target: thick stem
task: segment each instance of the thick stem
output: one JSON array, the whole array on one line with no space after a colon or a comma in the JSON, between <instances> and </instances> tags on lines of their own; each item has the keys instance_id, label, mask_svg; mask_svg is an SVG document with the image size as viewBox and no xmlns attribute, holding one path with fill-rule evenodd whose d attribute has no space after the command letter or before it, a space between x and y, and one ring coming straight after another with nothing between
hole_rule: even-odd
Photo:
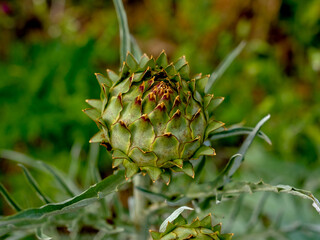
<instances>
[{"instance_id":1,"label":"thick stem","mask_svg":"<svg viewBox=\"0 0 320 240\"><path fill-rule=\"evenodd\" d=\"M140 174L137 174L133 179L133 186L134 206L134 213L133 213L135 228L136 226L137 236L137 240L143 235L145 220L145 211L147 203L147 199L144 197L143 193L136 188L136 187L140 187L145 188L147 187L149 183L149 179L144 177Z\"/></svg>"}]
</instances>

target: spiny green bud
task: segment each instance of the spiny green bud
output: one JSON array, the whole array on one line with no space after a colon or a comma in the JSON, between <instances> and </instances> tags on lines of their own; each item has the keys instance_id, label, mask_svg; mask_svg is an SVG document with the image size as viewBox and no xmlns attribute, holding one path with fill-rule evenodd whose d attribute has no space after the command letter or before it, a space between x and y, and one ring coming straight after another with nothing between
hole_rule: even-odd
<instances>
[{"instance_id":1,"label":"spiny green bud","mask_svg":"<svg viewBox=\"0 0 320 240\"><path fill-rule=\"evenodd\" d=\"M99 142L113 153L113 167L117 167L122 164L126 170L126 177L129 178L141 171L150 175L151 179L155 181L161 176L164 181L169 184L172 172L183 172L194 178L193 165L188 161L204 155L215 156L214 148L204 145L204 142L212 132L223 126L222 122L216 121L213 116L213 110L222 102L223 98L215 97L211 94L205 94L204 90L209 77L200 74L190 79L189 66L184 56L175 62L169 64L164 50L157 59L143 55L138 62L129 52L119 74L107 70L106 76L96 74L101 90L100 99L91 99L86 102L93 107L83 111L96 122L100 130L89 142Z\"/></svg>"},{"instance_id":2,"label":"spiny green bud","mask_svg":"<svg viewBox=\"0 0 320 240\"><path fill-rule=\"evenodd\" d=\"M153 239L154 240L182 240L186 239L209 240L231 240L233 235L232 233L226 234L221 234L221 224L216 224L218 225L212 226L211 214L210 214L201 220L198 218L194 219L192 223L188 225L185 218L180 215L171 223L169 222L164 232L149 231Z\"/></svg>"}]
</instances>

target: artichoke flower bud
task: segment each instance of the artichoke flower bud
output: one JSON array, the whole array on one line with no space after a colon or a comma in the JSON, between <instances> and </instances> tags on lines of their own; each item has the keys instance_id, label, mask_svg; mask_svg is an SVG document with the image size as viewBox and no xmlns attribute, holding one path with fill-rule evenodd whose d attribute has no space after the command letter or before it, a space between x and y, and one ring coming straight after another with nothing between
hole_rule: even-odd
<instances>
[{"instance_id":1,"label":"artichoke flower bud","mask_svg":"<svg viewBox=\"0 0 320 240\"><path fill-rule=\"evenodd\" d=\"M192 177L194 173L192 165L189 161L204 155L215 156L215 150L203 144L211 133L225 124L215 120L213 116L213 109L222 102L223 98L216 98L211 94L205 94L204 90L209 77L198 75L194 78L190 78L189 66L183 56L175 62L169 64L164 50L157 59L143 55L138 62L129 52L119 74L107 69L107 75L96 74L101 90L100 99L91 99L86 101L92 107L83 111L98 124L100 131L91 138L90 142L99 142L113 153L113 167L123 165L126 170L126 177L129 178L141 171L148 174L154 182L160 177L169 185L172 171L183 172Z\"/></svg>"},{"instance_id":2,"label":"artichoke flower bud","mask_svg":"<svg viewBox=\"0 0 320 240\"><path fill-rule=\"evenodd\" d=\"M221 234L221 224L216 224L218 225L212 226L211 214L202 219L196 218L191 224L187 224L186 219L181 216L177 217L173 222L169 222L164 232L149 231L153 240L185 240L189 239L208 240L212 239L213 240L231 240L233 235L232 233L226 234Z\"/></svg>"}]
</instances>

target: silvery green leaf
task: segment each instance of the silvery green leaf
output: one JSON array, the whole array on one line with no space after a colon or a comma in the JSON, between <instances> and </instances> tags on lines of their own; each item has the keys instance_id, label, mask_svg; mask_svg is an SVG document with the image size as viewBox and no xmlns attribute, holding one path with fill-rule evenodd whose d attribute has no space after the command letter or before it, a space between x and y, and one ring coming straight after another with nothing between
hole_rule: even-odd
<instances>
[{"instance_id":1,"label":"silvery green leaf","mask_svg":"<svg viewBox=\"0 0 320 240\"><path fill-rule=\"evenodd\" d=\"M222 75L234 60L241 52L245 46L247 42L243 41L224 59L214 71L211 75L205 88L205 93L211 93L213 89L213 86L216 80L222 76Z\"/></svg>"},{"instance_id":2,"label":"silvery green leaf","mask_svg":"<svg viewBox=\"0 0 320 240\"><path fill-rule=\"evenodd\" d=\"M185 206L183 206L181 207L176 210L166 219L165 220L161 225L159 231L160 232L164 232L169 222L173 222L184 210L193 210L195 209Z\"/></svg>"},{"instance_id":3,"label":"silvery green leaf","mask_svg":"<svg viewBox=\"0 0 320 240\"><path fill-rule=\"evenodd\" d=\"M0 192L3 196L7 202L12 208L18 212L21 211L21 208L10 195L4 186L0 183Z\"/></svg>"},{"instance_id":4,"label":"silvery green leaf","mask_svg":"<svg viewBox=\"0 0 320 240\"><path fill-rule=\"evenodd\" d=\"M43 229L40 227L36 229L36 237L40 240L50 240L53 238L51 237L50 237L43 233Z\"/></svg>"},{"instance_id":5,"label":"silvery green leaf","mask_svg":"<svg viewBox=\"0 0 320 240\"><path fill-rule=\"evenodd\" d=\"M119 24L120 38L120 61L121 65L125 60L127 53L131 51L131 39L128 24L127 20L127 16L123 5L122 0L113 0L113 1L117 15Z\"/></svg>"},{"instance_id":6,"label":"silvery green leaf","mask_svg":"<svg viewBox=\"0 0 320 240\"><path fill-rule=\"evenodd\" d=\"M82 208L92 203L100 200L108 195L118 191L119 186L126 182L123 170L120 170L113 175L112 175L95 184L80 194L74 197L58 203L50 203L38 208L27 209L19 212L17 214L1 218L0 221L0 231L3 230L4 231L11 227L20 228L28 226L37 225L41 224L44 221L50 216L59 215L66 213L73 212Z\"/></svg>"}]
</instances>

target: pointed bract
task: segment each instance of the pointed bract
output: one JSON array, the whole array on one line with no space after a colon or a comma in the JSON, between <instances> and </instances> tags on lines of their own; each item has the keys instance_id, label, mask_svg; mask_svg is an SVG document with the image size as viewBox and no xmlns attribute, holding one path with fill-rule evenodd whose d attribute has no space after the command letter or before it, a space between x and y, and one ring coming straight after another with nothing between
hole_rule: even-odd
<instances>
[{"instance_id":1,"label":"pointed bract","mask_svg":"<svg viewBox=\"0 0 320 240\"><path fill-rule=\"evenodd\" d=\"M170 185L169 184L171 180L171 172L168 170L163 170L162 174L161 175L162 180L164 181L166 185Z\"/></svg>"},{"instance_id":2,"label":"pointed bract","mask_svg":"<svg viewBox=\"0 0 320 240\"><path fill-rule=\"evenodd\" d=\"M191 79L190 78L190 68L188 63L187 63L181 67L178 71L182 79L187 80Z\"/></svg>"},{"instance_id":3,"label":"pointed bract","mask_svg":"<svg viewBox=\"0 0 320 240\"><path fill-rule=\"evenodd\" d=\"M162 51L158 58L157 57L156 64L158 65L162 68L166 68L168 64L167 56L165 52L166 51Z\"/></svg>"},{"instance_id":4,"label":"pointed bract","mask_svg":"<svg viewBox=\"0 0 320 240\"><path fill-rule=\"evenodd\" d=\"M217 97L213 98L209 104L208 103L207 109L209 113L209 114L213 112L224 100L224 97Z\"/></svg>"},{"instance_id":5,"label":"pointed bract","mask_svg":"<svg viewBox=\"0 0 320 240\"><path fill-rule=\"evenodd\" d=\"M135 175L138 171L139 170L136 164L126 159L123 160L123 165L125 168L125 174L126 178L130 178Z\"/></svg>"},{"instance_id":6,"label":"pointed bract","mask_svg":"<svg viewBox=\"0 0 320 240\"><path fill-rule=\"evenodd\" d=\"M105 84L109 87L111 87L113 83L112 81L101 74L99 73L95 73L97 79L100 84L100 85Z\"/></svg>"},{"instance_id":7,"label":"pointed bract","mask_svg":"<svg viewBox=\"0 0 320 240\"><path fill-rule=\"evenodd\" d=\"M85 101L94 108L98 110L99 111L101 111L102 107L102 101L98 99L89 99Z\"/></svg>"},{"instance_id":8,"label":"pointed bract","mask_svg":"<svg viewBox=\"0 0 320 240\"><path fill-rule=\"evenodd\" d=\"M196 159L199 158L201 156L205 156L203 155L210 156L214 156L215 154L215 150L211 147L203 145L203 146L200 147L195 153L195 154L191 157Z\"/></svg>"},{"instance_id":9,"label":"pointed bract","mask_svg":"<svg viewBox=\"0 0 320 240\"><path fill-rule=\"evenodd\" d=\"M193 178L194 178L194 172L193 165L188 161L184 161L183 168L182 166L182 171L188 175L189 176Z\"/></svg>"},{"instance_id":10,"label":"pointed bract","mask_svg":"<svg viewBox=\"0 0 320 240\"><path fill-rule=\"evenodd\" d=\"M91 143L105 142L109 142L109 138L107 134L107 132L102 130L103 131L100 131L93 136L89 141Z\"/></svg>"},{"instance_id":11,"label":"pointed bract","mask_svg":"<svg viewBox=\"0 0 320 240\"><path fill-rule=\"evenodd\" d=\"M147 172L150 177L152 181L154 181L158 180L158 179L160 176L162 172L160 168L156 167L141 167L141 170L143 170Z\"/></svg>"},{"instance_id":12,"label":"pointed bract","mask_svg":"<svg viewBox=\"0 0 320 240\"><path fill-rule=\"evenodd\" d=\"M132 72L136 71L138 67L138 64L136 60L132 54L130 53L128 53L126 59L126 63L127 63L129 67Z\"/></svg>"},{"instance_id":13,"label":"pointed bract","mask_svg":"<svg viewBox=\"0 0 320 240\"><path fill-rule=\"evenodd\" d=\"M177 60L174 64L175 68L177 71L181 69L181 67L185 65L187 62L185 56L183 56Z\"/></svg>"},{"instance_id":14,"label":"pointed bract","mask_svg":"<svg viewBox=\"0 0 320 240\"><path fill-rule=\"evenodd\" d=\"M107 70L107 75L110 80L114 83L116 83L119 79L119 75L118 75L114 72L111 70L107 69L106 72Z\"/></svg>"},{"instance_id":15,"label":"pointed bract","mask_svg":"<svg viewBox=\"0 0 320 240\"><path fill-rule=\"evenodd\" d=\"M145 54L143 54L140 59L139 64L139 68L142 69L145 67L149 60L149 57Z\"/></svg>"},{"instance_id":16,"label":"pointed bract","mask_svg":"<svg viewBox=\"0 0 320 240\"><path fill-rule=\"evenodd\" d=\"M221 126L222 128L225 124L225 123L218 121L212 121L207 127L205 133L205 138L208 138L210 134L211 133L220 128Z\"/></svg>"},{"instance_id":17,"label":"pointed bract","mask_svg":"<svg viewBox=\"0 0 320 240\"><path fill-rule=\"evenodd\" d=\"M100 118L100 115L99 111L95 110L97 109L91 108L89 109L84 109L83 112L93 120L96 121Z\"/></svg>"}]
</instances>

